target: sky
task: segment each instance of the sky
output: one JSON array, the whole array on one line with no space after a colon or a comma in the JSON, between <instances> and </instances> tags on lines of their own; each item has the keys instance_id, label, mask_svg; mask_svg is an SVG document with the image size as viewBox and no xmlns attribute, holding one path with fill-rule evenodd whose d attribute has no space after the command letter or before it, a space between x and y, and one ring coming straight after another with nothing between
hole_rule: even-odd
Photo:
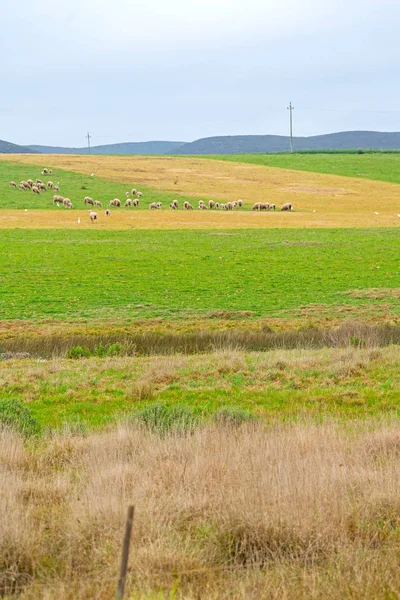
<instances>
[{"instance_id":1,"label":"sky","mask_svg":"<svg viewBox=\"0 0 400 600\"><path fill-rule=\"evenodd\" d=\"M287 135L289 131L288 103L293 102L293 134L303 136L358 129L400 132L400 105L399 48L400 2L396 0L208 0L31 0L3 0L0 43L0 139L19 144L40 144L81 147L86 144L86 133L90 132L92 145L129 141L165 140L188 141L215 135L270 134Z\"/></svg>"}]
</instances>

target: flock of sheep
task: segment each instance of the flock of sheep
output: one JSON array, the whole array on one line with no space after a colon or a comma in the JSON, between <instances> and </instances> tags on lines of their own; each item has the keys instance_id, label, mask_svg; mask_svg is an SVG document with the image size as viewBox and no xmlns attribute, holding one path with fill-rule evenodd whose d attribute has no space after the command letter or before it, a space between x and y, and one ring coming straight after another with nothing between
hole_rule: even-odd
<instances>
[{"instance_id":1,"label":"flock of sheep","mask_svg":"<svg viewBox=\"0 0 400 600\"><path fill-rule=\"evenodd\" d=\"M43 191L51 190L55 191L59 191L59 184L55 185L51 180L45 183L40 179L33 180L29 179L20 182L19 186L13 181L10 182L10 186L22 190L29 190L38 195ZM244 202L240 199L236 201L229 201L225 203L221 203L210 200L207 205L203 200L198 201L198 210L223 210L230 211L242 208ZM131 192L127 191L124 206L136 208L139 207L139 200L143 197L143 193L133 188ZM56 193L53 197L53 204L69 209L73 208L71 200ZM276 210L276 205L265 202L257 202L252 206L252 211L261 211ZM102 208L102 203L88 196L84 197L84 205ZM91 209L88 211L91 222L98 221L98 213ZM121 202L117 197L109 202L109 207L121 207ZM150 210L162 209L162 202L152 202L149 206ZM179 210L179 204L178 200L173 200L169 205L170 210ZM289 203L284 203L280 209L282 211L289 211L293 210L293 206ZM183 210L193 210L194 208L190 202L184 200L183 205ZM43 168L41 175L52 175L52 169ZM110 216L110 211L108 208L105 212L106 217Z\"/></svg>"}]
</instances>

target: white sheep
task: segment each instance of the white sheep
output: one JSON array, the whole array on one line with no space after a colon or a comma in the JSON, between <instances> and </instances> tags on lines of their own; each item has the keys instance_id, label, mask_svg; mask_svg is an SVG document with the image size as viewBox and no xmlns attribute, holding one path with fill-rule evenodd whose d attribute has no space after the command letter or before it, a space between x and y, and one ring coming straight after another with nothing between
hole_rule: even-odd
<instances>
[{"instance_id":1,"label":"white sheep","mask_svg":"<svg viewBox=\"0 0 400 600\"><path fill-rule=\"evenodd\" d=\"M143 197L143 193L141 191L137 191L137 198L141 198Z\"/></svg>"},{"instance_id":2,"label":"white sheep","mask_svg":"<svg viewBox=\"0 0 400 600\"><path fill-rule=\"evenodd\" d=\"M128 198L127 198L125 202L125 207L131 207L132 205L132 199Z\"/></svg>"},{"instance_id":3,"label":"white sheep","mask_svg":"<svg viewBox=\"0 0 400 600\"><path fill-rule=\"evenodd\" d=\"M9 185L12 187L16 188L17 190L17 186L16 182L12 181L11 181Z\"/></svg>"},{"instance_id":4,"label":"white sheep","mask_svg":"<svg viewBox=\"0 0 400 600\"><path fill-rule=\"evenodd\" d=\"M293 207L291 203L287 203L283 204L280 210L283 211L289 211L293 210Z\"/></svg>"},{"instance_id":5,"label":"white sheep","mask_svg":"<svg viewBox=\"0 0 400 600\"><path fill-rule=\"evenodd\" d=\"M105 212L105 216L107 217L110 216L111 212L108 208Z\"/></svg>"},{"instance_id":6,"label":"white sheep","mask_svg":"<svg viewBox=\"0 0 400 600\"><path fill-rule=\"evenodd\" d=\"M87 196L84 199L84 204L86 205L90 204L88 205L93 205L94 203L93 199L91 197Z\"/></svg>"},{"instance_id":7,"label":"white sheep","mask_svg":"<svg viewBox=\"0 0 400 600\"><path fill-rule=\"evenodd\" d=\"M40 194L39 188L37 186L33 186L32 188L32 192L38 195Z\"/></svg>"},{"instance_id":8,"label":"white sheep","mask_svg":"<svg viewBox=\"0 0 400 600\"><path fill-rule=\"evenodd\" d=\"M95 200L93 204L95 206L102 207L102 203L100 201L96 200Z\"/></svg>"},{"instance_id":9,"label":"white sheep","mask_svg":"<svg viewBox=\"0 0 400 600\"><path fill-rule=\"evenodd\" d=\"M134 196L137 194L137 191L134 187L131 191L131 195Z\"/></svg>"},{"instance_id":10,"label":"white sheep","mask_svg":"<svg viewBox=\"0 0 400 600\"><path fill-rule=\"evenodd\" d=\"M52 189L54 186L53 182L49 181L47 183L47 187L48 189Z\"/></svg>"},{"instance_id":11,"label":"white sheep","mask_svg":"<svg viewBox=\"0 0 400 600\"><path fill-rule=\"evenodd\" d=\"M187 201L185 201L184 204L184 209L187 210L193 210L193 208L192 204Z\"/></svg>"},{"instance_id":12,"label":"white sheep","mask_svg":"<svg viewBox=\"0 0 400 600\"><path fill-rule=\"evenodd\" d=\"M114 198L111 202L110 200L109 206L121 207L121 203L119 199L118 198Z\"/></svg>"},{"instance_id":13,"label":"white sheep","mask_svg":"<svg viewBox=\"0 0 400 600\"><path fill-rule=\"evenodd\" d=\"M97 213L91 210L88 211L91 222L94 223L96 220L97 222L98 217Z\"/></svg>"}]
</instances>

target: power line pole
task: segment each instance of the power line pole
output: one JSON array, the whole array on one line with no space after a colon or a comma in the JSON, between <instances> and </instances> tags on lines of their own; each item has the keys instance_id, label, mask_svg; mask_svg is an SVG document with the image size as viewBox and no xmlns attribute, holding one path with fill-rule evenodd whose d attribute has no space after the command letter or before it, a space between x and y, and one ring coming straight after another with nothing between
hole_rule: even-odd
<instances>
[{"instance_id":1,"label":"power line pole","mask_svg":"<svg viewBox=\"0 0 400 600\"><path fill-rule=\"evenodd\" d=\"M91 137L88 131L86 138L87 136L88 148L88 154L91 154L90 143L90 139Z\"/></svg>"},{"instance_id":2,"label":"power line pole","mask_svg":"<svg viewBox=\"0 0 400 600\"><path fill-rule=\"evenodd\" d=\"M290 111L290 152L293 153L293 125L292 112L294 109L290 101L289 107L286 108Z\"/></svg>"}]
</instances>

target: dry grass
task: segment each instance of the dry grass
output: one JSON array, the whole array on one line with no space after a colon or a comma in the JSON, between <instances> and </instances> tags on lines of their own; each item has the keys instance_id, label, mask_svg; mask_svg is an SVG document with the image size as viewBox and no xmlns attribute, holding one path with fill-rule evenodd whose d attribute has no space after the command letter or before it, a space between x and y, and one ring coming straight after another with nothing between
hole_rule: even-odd
<instances>
[{"instance_id":1,"label":"dry grass","mask_svg":"<svg viewBox=\"0 0 400 600\"><path fill-rule=\"evenodd\" d=\"M103 178L142 185L179 194L190 195L224 201L241 198L247 203L262 201L273 202L278 206L286 202L292 202L296 209L294 213L254 214L243 212L221 212L209 211L185 212L159 211L156 216L152 211L138 211L133 213L113 211L112 219L98 224L99 228L125 229L134 228L217 228L288 227L364 227L400 225L397 215L400 210L400 190L399 185L362 179L287 170L256 165L192 158L121 156L81 156L55 155L47 156L3 155L0 159L29 164L47 164L56 167L87 174L94 172ZM0 228L27 227L41 227L64 228L76 227L80 211L45 213L33 211L23 214L18 211L1 211ZM80 227L90 227L86 213L82 210ZM174 184L175 176L179 177L178 185Z\"/></svg>"},{"instance_id":2,"label":"dry grass","mask_svg":"<svg viewBox=\"0 0 400 600\"><path fill-rule=\"evenodd\" d=\"M397 598L400 592L399 553L400 515L400 439L397 422L350 423L345 430L332 423L319 424L276 425L267 429L260 425L235 427L221 426L196 429L191 435L158 437L141 430L121 426L116 430L83 438L65 435L51 438L37 447L25 446L19 438L3 431L0 438L1 549L1 589L11 595L19 591L21 600L44 598L50 600L109 599L114 594L126 506L132 502L136 507L128 598L280 598L290 599Z\"/></svg>"}]
</instances>

